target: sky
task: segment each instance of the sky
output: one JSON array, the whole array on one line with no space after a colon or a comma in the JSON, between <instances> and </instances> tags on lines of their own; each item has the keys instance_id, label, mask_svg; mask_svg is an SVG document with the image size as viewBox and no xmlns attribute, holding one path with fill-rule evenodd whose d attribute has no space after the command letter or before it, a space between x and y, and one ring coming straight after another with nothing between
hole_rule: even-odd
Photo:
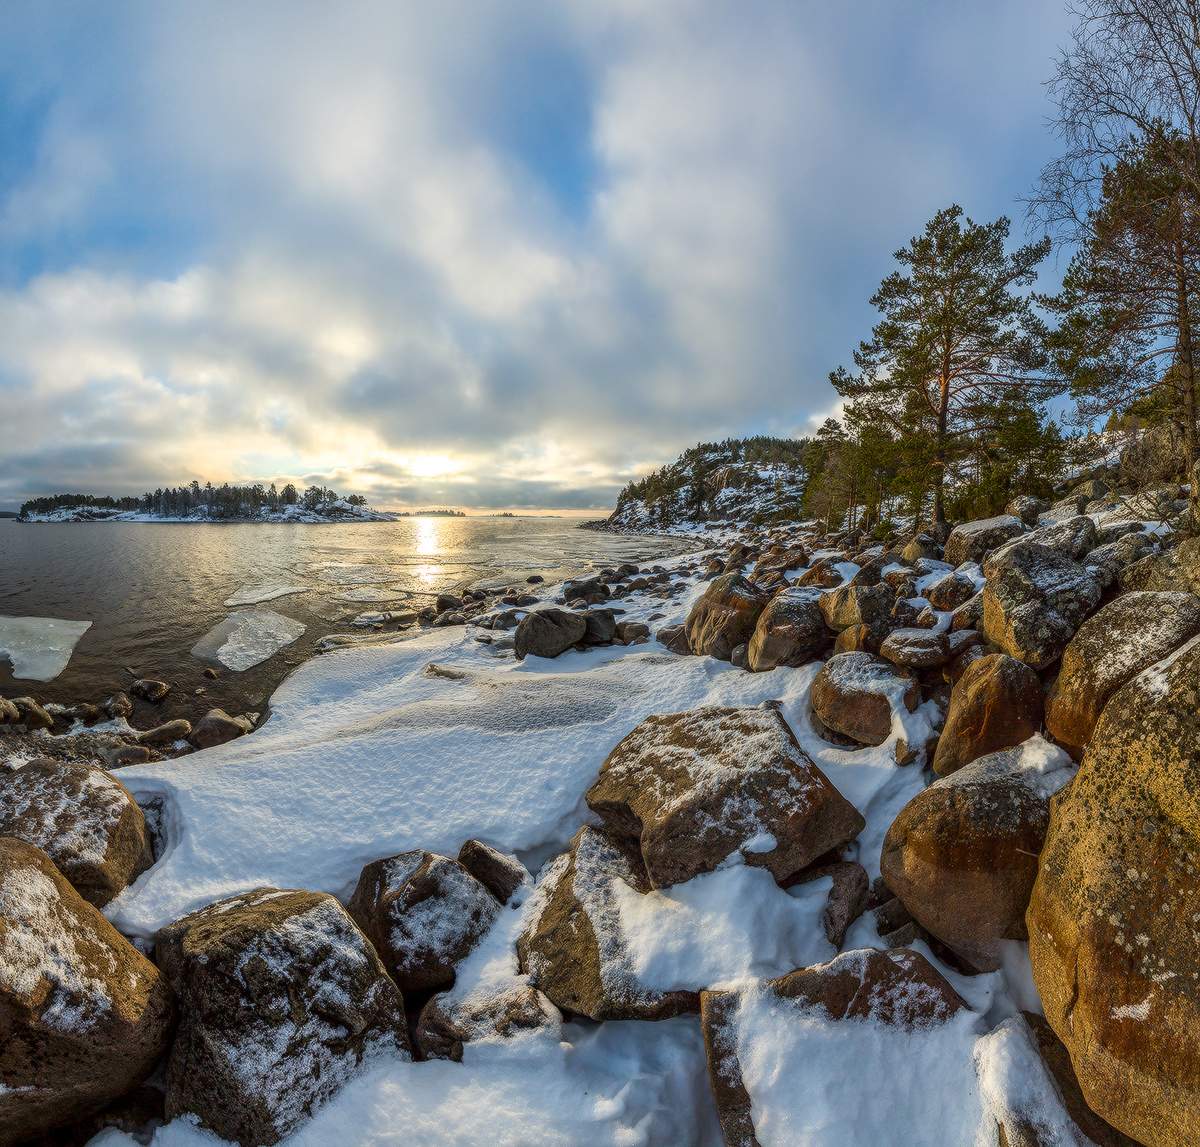
<instances>
[{"instance_id":1,"label":"sky","mask_svg":"<svg viewBox=\"0 0 1200 1147\"><path fill-rule=\"evenodd\" d=\"M0 8L0 510L57 490L121 494L192 480L316 483L365 494L376 507L609 508L621 486L699 442L752 433L805 434L836 407L827 376L871 330L870 296L899 248L940 208L958 201L974 219L1014 216L1014 239L1024 239L1023 196L1055 149L1044 83L1071 19L1056 0L868 0L834 4L804 0L492 0L367 3L7 0Z\"/></svg>"}]
</instances>

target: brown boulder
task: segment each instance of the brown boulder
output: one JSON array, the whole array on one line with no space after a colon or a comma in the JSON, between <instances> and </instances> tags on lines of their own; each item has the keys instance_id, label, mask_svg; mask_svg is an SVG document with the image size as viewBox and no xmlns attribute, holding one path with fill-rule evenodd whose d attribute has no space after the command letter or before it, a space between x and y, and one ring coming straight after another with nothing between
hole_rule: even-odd
<instances>
[{"instance_id":1,"label":"brown boulder","mask_svg":"<svg viewBox=\"0 0 1200 1147\"><path fill-rule=\"evenodd\" d=\"M928 628L908 627L891 631L880 645L880 655L894 664L910 668L937 668L949 661L953 655L949 634Z\"/></svg>"},{"instance_id":2,"label":"brown boulder","mask_svg":"<svg viewBox=\"0 0 1200 1147\"><path fill-rule=\"evenodd\" d=\"M215 747L247 734L253 727L251 722L245 717L233 717L219 707L208 711L197 723L189 738L194 746L201 749Z\"/></svg>"},{"instance_id":3,"label":"brown boulder","mask_svg":"<svg viewBox=\"0 0 1200 1147\"><path fill-rule=\"evenodd\" d=\"M516 981L511 986L498 990L471 994L460 998L453 992L436 995L422 1009L416 1030L416 1043L424 1057L461 1061L464 1043L497 1036L508 1038L521 1031L553 1026L562 1020L560 1013L543 993Z\"/></svg>"},{"instance_id":4,"label":"brown boulder","mask_svg":"<svg viewBox=\"0 0 1200 1147\"><path fill-rule=\"evenodd\" d=\"M892 735L895 715L901 705L909 712L915 711L920 699L919 685L911 675L866 652L838 653L828 660L814 679L811 691L811 703L814 712L825 726L864 745L881 745Z\"/></svg>"},{"instance_id":5,"label":"brown boulder","mask_svg":"<svg viewBox=\"0 0 1200 1147\"><path fill-rule=\"evenodd\" d=\"M157 935L156 958L179 998L181 1022L166 1071L166 1112L168 1119L191 1113L220 1136L248 1147L272 1144L285 1137L374 1057L410 1057L402 996L369 943L334 897L323 893L260 889L216 902L167 926Z\"/></svg>"},{"instance_id":6,"label":"brown boulder","mask_svg":"<svg viewBox=\"0 0 1200 1147\"><path fill-rule=\"evenodd\" d=\"M1131 678L1161 660L1200 632L1200 598L1191 593L1135 591L1118 596L1081 626L1064 651L1060 672L1046 700L1046 726L1049 733L1078 759L1090 739L1107 699Z\"/></svg>"},{"instance_id":7,"label":"brown boulder","mask_svg":"<svg viewBox=\"0 0 1200 1147\"><path fill-rule=\"evenodd\" d=\"M520 659L530 655L551 658L556 657L583 640L587 630L587 621L584 615L567 610L555 608L547 608L529 612L518 623L514 637L516 656Z\"/></svg>"},{"instance_id":8,"label":"brown boulder","mask_svg":"<svg viewBox=\"0 0 1200 1147\"><path fill-rule=\"evenodd\" d=\"M869 586L847 585L821 595L818 600L821 611L829 628L837 632L858 625L875 626L886 621L895 601L894 591L885 582Z\"/></svg>"},{"instance_id":9,"label":"brown boulder","mask_svg":"<svg viewBox=\"0 0 1200 1147\"><path fill-rule=\"evenodd\" d=\"M992 518L962 523L953 529L946 541L944 549L944 561L956 567L966 562L981 562L987 554L1011 539L1024 533L1025 528L1020 519L1008 514Z\"/></svg>"},{"instance_id":10,"label":"brown boulder","mask_svg":"<svg viewBox=\"0 0 1200 1147\"><path fill-rule=\"evenodd\" d=\"M932 763L933 771L939 776L947 776L970 762L993 752L1020 744L1039 731L1042 721L1042 686L1037 674L1028 666L1004 654L980 655L966 667L953 687L946 719Z\"/></svg>"},{"instance_id":11,"label":"brown boulder","mask_svg":"<svg viewBox=\"0 0 1200 1147\"><path fill-rule=\"evenodd\" d=\"M91 905L84 901L37 846L10 837L0 837L0 1146L9 1147L48 1130L82 1120L131 1090L150 1073L167 1048L172 1020L171 991L161 974Z\"/></svg>"},{"instance_id":12,"label":"brown boulder","mask_svg":"<svg viewBox=\"0 0 1200 1147\"><path fill-rule=\"evenodd\" d=\"M786 589L772 598L759 617L748 647L747 658L750 671L766 671L781 666L798 667L817 659L828 645L831 635L812 590Z\"/></svg>"},{"instance_id":13,"label":"brown boulder","mask_svg":"<svg viewBox=\"0 0 1200 1147\"><path fill-rule=\"evenodd\" d=\"M478 840L469 839L461 846L457 859L466 871L477 880L502 904L507 903L516 891L529 880L529 874L519 860Z\"/></svg>"},{"instance_id":14,"label":"brown boulder","mask_svg":"<svg viewBox=\"0 0 1200 1147\"><path fill-rule=\"evenodd\" d=\"M778 709L769 704L752 708L710 707L647 718L612 750L587 794L588 805L615 835L626 837L638 848L652 888L666 887L717 868L732 852L740 850L747 865L766 867L778 880L792 875L829 850L849 842L862 830L865 821L802 750Z\"/></svg>"},{"instance_id":15,"label":"brown boulder","mask_svg":"<svg viewBox=\"0 0 1200 1147\"><path fill-rule=\"evenodd\" d=\"M768 596L740 573L726 573L713 580L693 606L684 625L690 650L695 654L709 655L721 660L730 660L734 648L750 641L758 619L768 602Z\"/></svg>"},{"instance_id":16,"label":"brown boulder","mask_svg":"<svg viewBox=\"0 0 1200 1147\"><path fill-rule=\"evenodd\" d=\"M111 774L93 765L38 758L18 770L0 772L0 836L15 837L42 848L84 899L101 908L153 863L152 845L143 813L128 790Z\"/></svg>"}]
</instances>

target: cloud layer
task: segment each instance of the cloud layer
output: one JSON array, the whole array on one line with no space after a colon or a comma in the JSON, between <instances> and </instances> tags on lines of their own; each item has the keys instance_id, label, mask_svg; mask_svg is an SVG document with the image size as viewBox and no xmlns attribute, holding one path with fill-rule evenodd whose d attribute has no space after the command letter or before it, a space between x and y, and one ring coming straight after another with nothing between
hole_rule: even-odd
<instances>
[{"instance_id":1,"label":"cloud layer","mask_svg":"<svg viewBox=\"0 0 1200 1147\"><path fill-rule=\"evenodd\" d=\"M796 433L833 404L825 375L870 328L866 301L896 248L936 209L955 199L978 217L1013 211L1051 146L1041 82L1067 21L1035 0L1010 5L898 4L815 5L787 0L544 3L504 0L337 4L285 2L79 5L11 2L0 17L0 428L0 507L59 488L124 493L189 478L319 481L364 492L378 505L602 507L626 480L699 440L754 431Z\"/></svg>"}]
</instances>

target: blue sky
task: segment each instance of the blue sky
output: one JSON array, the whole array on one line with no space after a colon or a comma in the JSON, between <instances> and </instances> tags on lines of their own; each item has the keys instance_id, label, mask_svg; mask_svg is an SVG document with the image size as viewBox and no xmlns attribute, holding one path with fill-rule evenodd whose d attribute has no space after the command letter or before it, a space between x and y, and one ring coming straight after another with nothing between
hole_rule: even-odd
<instances>
[{"instance_id":1,"label":"blue sky","mask_svg":"<svg viewBox=\"0 0 1200 1147\"><path fill-rule=\"evenodd\" d=\"M1020 203L1055 146L1043 84L1071 21L1055 2L818 4L792 0L535 3L514 0L426 3L25 3L0 5L0 405L16 415L0 422L0 508L60 488L122 493L187 479L318 481L366 493L377 505L603 508L625 482L697 441L751 432L804 433L835 405L826 376L871 329L869 297L897 249L939 208L957 200L976 219L1010 213L1022 238Z\"/></svg>"}]
</instances>

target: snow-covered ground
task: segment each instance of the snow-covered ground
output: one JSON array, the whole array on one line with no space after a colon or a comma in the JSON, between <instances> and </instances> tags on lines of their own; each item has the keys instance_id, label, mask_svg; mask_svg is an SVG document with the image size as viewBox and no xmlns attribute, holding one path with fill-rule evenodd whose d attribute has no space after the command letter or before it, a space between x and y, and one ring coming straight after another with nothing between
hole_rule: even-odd
<instances>
[{"instance_id":1,"label":"snow-covered ground","mask_svg":"<svg viewBox=\"0 0 1200 1147\"><path fill-rule=\"evenodd\" d=\"M0 616L0 657L7 657L11 664L13 678L48 682L58 676L66 667L78 641L91 626L91 621L54 618Z\"/></svg>"}]
</instances>

